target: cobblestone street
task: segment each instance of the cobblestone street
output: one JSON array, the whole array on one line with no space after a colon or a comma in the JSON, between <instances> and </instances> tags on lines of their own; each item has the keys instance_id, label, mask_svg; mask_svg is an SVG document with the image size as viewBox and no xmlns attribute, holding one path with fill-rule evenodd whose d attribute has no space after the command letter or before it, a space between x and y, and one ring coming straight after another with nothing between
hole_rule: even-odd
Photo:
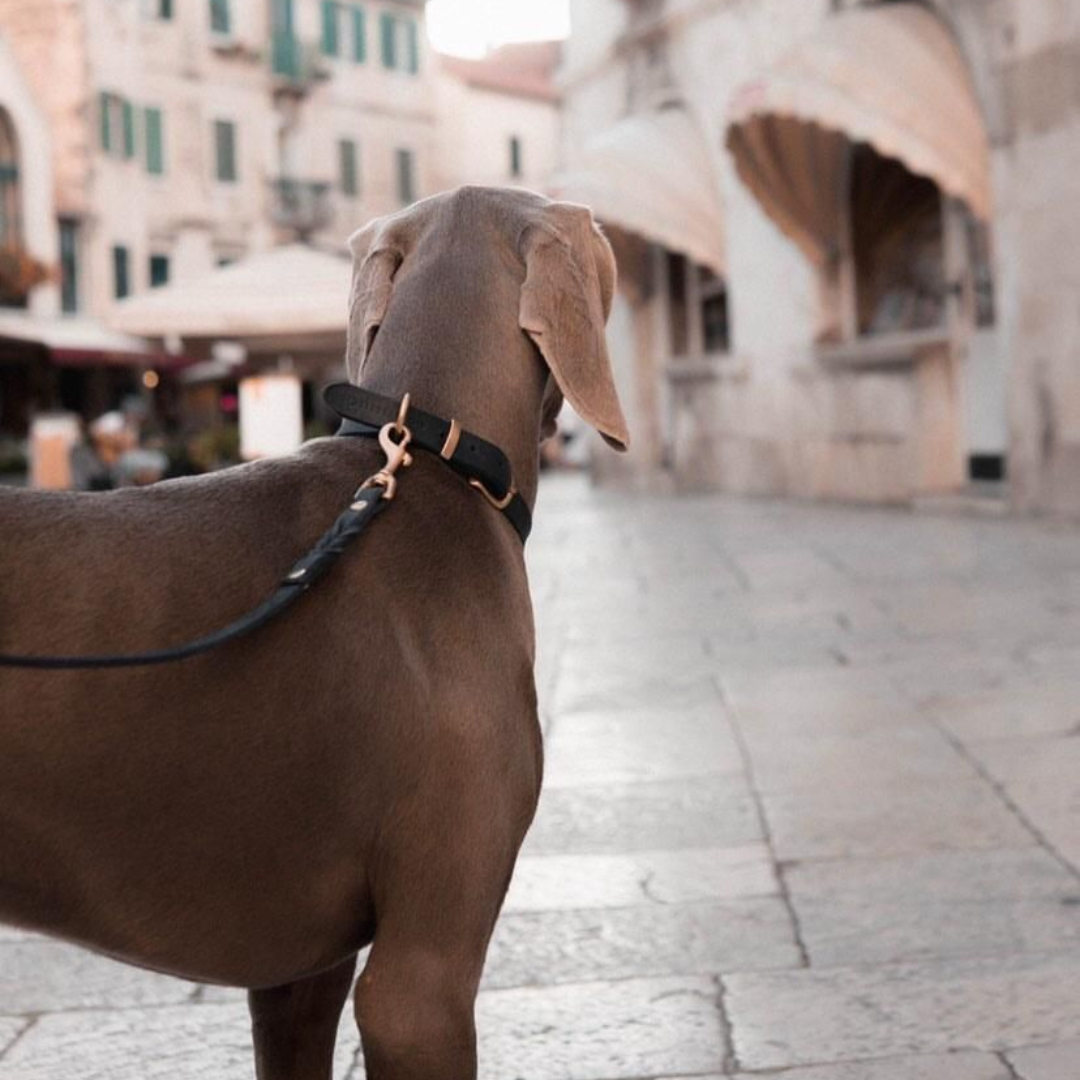
<instances>
[{"instance_id":1,"label":"cobblestone street","mask_svg":"<svg viewBox=\"0 0 1080 1080\"><path fill-rule=\"evenodd\" d=\"M1075 527L1032 521L737 500L596 494L578 477L556 477L543 490L529 556L540 640L538 677L547 735L546 789L492 946L479 1007L482 1076L490 1080L588 1080L781 1075L787 1080L1075 1080L1080 1074L1080 537ZM253 1075L244 996L145 973L39 938L0 928L0 1080L237 1080ZM364 1075L350 1016L341 1026L338 1079Z\"/></svg>"}]
</instances>

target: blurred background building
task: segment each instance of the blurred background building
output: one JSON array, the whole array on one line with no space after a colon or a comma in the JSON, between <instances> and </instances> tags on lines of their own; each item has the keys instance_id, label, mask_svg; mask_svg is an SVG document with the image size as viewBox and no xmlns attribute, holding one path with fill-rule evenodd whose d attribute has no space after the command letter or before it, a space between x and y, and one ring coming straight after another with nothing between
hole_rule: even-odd
<instances>
[{"instance_id":1,"label":"blurred background building","mask_svg":"<svg viewBox=\"0 0 1080 1080\"><path fill-rule=\"evenodd\" d=\"M616 240L622 269L621 305L612 327L639 452L617 466L636 480L670 470L682 486L889 502L968 490L971 481L1008 479L1018 509L1080 513L1079 218L1080 162L1080 7L1060 0L953 0L863 3L822 0L572 0L572 31L562 72L564 172L555 186L564 196L592 201Z\"/></svg>"},{"instance_id":2,"label":"blurred background building","mask_svg":"<svg viewBox=\"0 0 1080 1080\"><path fill-rule=\"evenodd\" d=\"M137 397L163 431L213 431L208 460L235 458L240 404L277 399L239 392L241 381L269 373L293 380L304 431L320 430L315 385L341 371L348 283L345 238L366 220L458 183L516 184L591 204L610 232L621 266L621 287L609 334L635 436L635 453L596 464L608 481L885 502L990 492L1023 510L1080 514L1079 222L1073 210L1080 194L1080 8L1066 0L571 0L570 39L506 46L474 60L436 55L427 41L424 0L0 0L0 466L38 412L59 407L91 418Z\"/></svg>"},{"instance_id":3,"label":"blurred background building","mask_svg":"<svg viewBox=\"0 0 1080 1080\"><path fill-rule=\"evenodd\" d=\"M60 407L90 418L140 396L159 426L217 433L209 457L227 461L237 453L238 381L268 371L295 379L308 430L319 430L315 385L342 372L349 277L345 240L362 223L447 187L470 181L543 186L555 163L557 116L553 79L558 45L528 45L478 61L457 61L432 54L425 33L423 0L34 0L0 0L0 304L0 435L22 438L36 412Z\"/></svg>"}]
</instances>

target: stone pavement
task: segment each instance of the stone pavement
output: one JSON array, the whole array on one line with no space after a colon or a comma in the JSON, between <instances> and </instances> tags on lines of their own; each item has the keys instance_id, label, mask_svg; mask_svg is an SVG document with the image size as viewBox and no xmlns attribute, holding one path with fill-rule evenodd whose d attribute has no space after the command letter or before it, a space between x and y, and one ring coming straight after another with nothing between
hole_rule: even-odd
<instances>
[{"instance_id":1,"label":"stone pavement","mask_svg":"<svg viewBox=\"0 0 1080 1080\"><path fill-rule=\"evenodd\" d=\"M494 940L478 1009L483 1077L501 1080L637 1080L641 1078L782 1076L787 1080L1078 1080L1080 1059L1080 529L1046 523L707 498L676 499L593 494L578 477L547 483L529 553L541 640L539 675L547 736L546 789ZM241 996L139 972L57 944L0 929L0 1080L231 1080L252 1075L245 1008ZM337 1077L363 1076L350 1022L343 1024Z\"/></svg>"}]
</instances>

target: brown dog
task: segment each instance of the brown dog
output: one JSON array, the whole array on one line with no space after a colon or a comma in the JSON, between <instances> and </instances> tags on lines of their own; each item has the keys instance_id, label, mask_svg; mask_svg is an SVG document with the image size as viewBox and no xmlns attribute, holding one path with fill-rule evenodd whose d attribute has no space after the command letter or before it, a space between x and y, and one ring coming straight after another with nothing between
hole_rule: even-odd
<instances>
[{"instance_id":1,"label":"brown dog","mask_svg":"<svg viewBox=\"0 0 1080 1080\"><path fill-rule=\"evenodd\" d=\"M520 540L507 521L433 455L417 452L393 503L319 587L269 627L209 654L161 668L74 672L0 671L0 918L164 973L248 988L260 1080L328 1080L335 1033L361 947L374 943L355 993L356 1014L371 1080L462 1080L476 1075L474 1004L487 944L541 786L541 750L533 676L533 625ZM586 209L517 191L465 187L372 223L357 234L347 366L351 381L449 418L503 448L529 505L535 498L541 428L550 433L562 395L616 447L628 442L602 334L614 287L614 258ZM383 463L377 444L366 439L323 439L293 456L195 479L102 495L0 493L0 652L73 653L137 651L191 639L254 606L333 520L357 484Z\"/></svg>"}]
</instances>

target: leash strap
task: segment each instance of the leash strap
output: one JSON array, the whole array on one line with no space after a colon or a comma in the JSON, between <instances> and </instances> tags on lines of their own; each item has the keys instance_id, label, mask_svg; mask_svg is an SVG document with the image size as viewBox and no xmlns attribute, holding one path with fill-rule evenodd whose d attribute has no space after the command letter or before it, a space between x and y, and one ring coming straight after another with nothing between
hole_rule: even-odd
<instances>
[{"instance_id":1,"label":"leash strap","mask_svg":"<svg viewBox=\"0 0 1080 1080\"><path fill-rule=\"evenodd\" d=\"M418 446L441 457L453 470L466 479L483 494L489 503L507 517L524 544L533 526L529 507L514 487L510 462L497 446L462 428L453 420L448 420L410 406L408 410L408 425L412 435L411 447ZM324 400L343 420L339 436L375 437L385 424L394 422L398 415L400 402L347 383L330 385L324 392Z\"/></svg>"},{"instance_id":2,"label":"leash strap","mask_svg":"<svg viewBox=\"0 0 1080 1080\"><path fill-rule=\"evenodd\" d=\"M134 654L86 656L25 656L0 654L0 666L39 669L95 669L146 666L182 660L207 652L258 629L280 614L313 586L388 504L381 486L360 488L349 506L308 553L295 563L282 580L275 592L250 612L221 629L179 646Z\"/></svg>"},{"instance_id":3,"label":"leash strap","mask_svg":"<svg viewBox=\"0 0 1080 1080\"><path fill-rule=\"evenodd\" d=\"M343 383L327 388L326 399L345 419L341 434L378 438L388 462L358 489L348 507L307 554L294 563L273 594L249 612L220 629L178 646L132 654L69 656L0 654L0 666L47 670L105 669L156 665L183 660L207 652L258 629L283 612L316 583L394 497L397 470L411 461L406 446L415 445L435 453L480 491L490 503L507 517L524 543L531 528L531 512L513 486L510 462L496 446L435 415L409 408L408 395L400 402Z\"/></svg>"}]
</instances>

